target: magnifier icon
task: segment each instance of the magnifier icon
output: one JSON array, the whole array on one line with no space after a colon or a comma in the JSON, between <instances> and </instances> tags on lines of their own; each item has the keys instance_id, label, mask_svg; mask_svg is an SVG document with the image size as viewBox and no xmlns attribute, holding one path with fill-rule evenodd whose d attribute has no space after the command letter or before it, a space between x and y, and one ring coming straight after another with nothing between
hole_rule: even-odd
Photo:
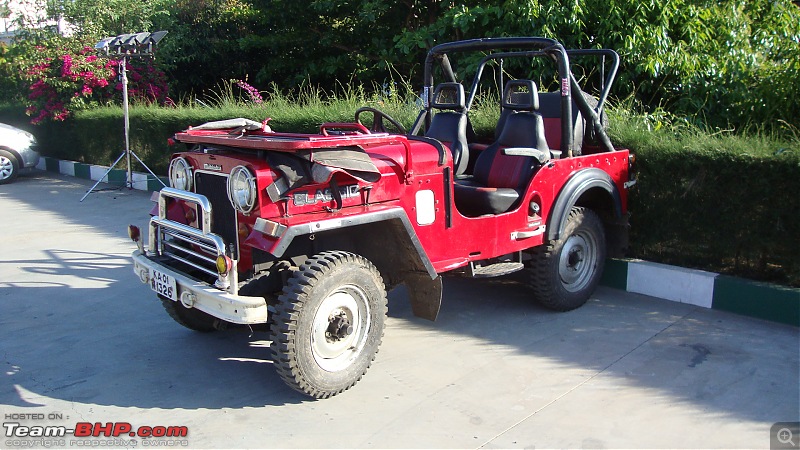
<instances>
[{"instance_id":1,"label":"magnifier icon","mask_svg":"<svg viewBox=\"0 0 800 450\"><path fill-rule=\"evenodd\" d=\"M778 431L776 438L782 444L788 444L795 447L793 440L793 435L792 431L788 428L783 428Z\"/></svg>"}]
</instances>

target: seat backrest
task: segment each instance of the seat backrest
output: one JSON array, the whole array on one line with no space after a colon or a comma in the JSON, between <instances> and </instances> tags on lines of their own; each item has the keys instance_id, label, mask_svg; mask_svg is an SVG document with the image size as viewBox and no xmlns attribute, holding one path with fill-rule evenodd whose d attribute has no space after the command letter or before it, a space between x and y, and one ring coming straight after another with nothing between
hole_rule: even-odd
<instances>
[{"instance_id":1,"label":"seat backrest","mask_svg":"<svg viewBox=\"0 0 800 450\"><path fill-rule=\"evenodd\" d=\"M469 160L469 154L467 136L468 121L465 109L465 97L463 85L455 82L451 83L441 83L434 88L433 98L431 103L431 107L438 110L432 117L430 125L426 131L424 136L439 140L449 148L453 158L455 175L461 175L466 171Z\"/></svg>"},{"instance_id":2,"label":"seat backrest","mask_svg":"<svg viewBox=\"0 0 800 450\"><path fill-rule=\"evenodd\" d=\"M507 117L512 114L517 113L514 109L504 106L504 103L501 99L501 112L497 123L495 128L494 139L497 140L504 127ZM510 96L511 104L519 101L520 97L527 93L524 92L511 91ZM508 89L508 83L505 89Z\"/></svg>"},{"instance_id":3,"label":"seat backrest","mask_svg":"<svg viewBox=\"0 0 800 450\"><path fill-rule=\"evenodd\" d=\"M544 124L541 116L537 111L539 107L538 92L535 83L529 80L514 80L507 83L503 99L503 107L515 112L508 115L497 140L481 153L476 162L474 172L475 181L487 187L519 189L526 185L541 164L537 158L530 156L506 155L502 149L514 147L531 148L539 150L545 155L549 155L549 149L544 132Z\"/></svg>"},{"instance_id":4,"label":"seat backrest","mask_svg":"<svg viewBox=\"0 0 800 450\"><path fill-rule=\"evenodd\" d=\"M573 128L573 143L571 149L563 149L561 143L562 136L561 131L561 96L560 92L548 92L539 94L540 102L540 112L544 120L545 126L545 133L548 144L550 148L560 150L563 152L567 150L580 151L587 135L586 131L587 127L586 118L584 118L573 99L572 106ZM596 98L585 92L584 97L591 108L595 108L598 102Z\"/></svg>"}]
</instances>

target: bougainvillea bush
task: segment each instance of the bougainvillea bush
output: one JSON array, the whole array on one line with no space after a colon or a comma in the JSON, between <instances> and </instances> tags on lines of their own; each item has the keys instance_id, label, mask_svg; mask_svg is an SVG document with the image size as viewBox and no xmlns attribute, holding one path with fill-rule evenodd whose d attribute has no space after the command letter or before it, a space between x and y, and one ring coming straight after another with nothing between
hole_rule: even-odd
<instances>
[{"instance_id":1,"label":"bougainvillea bush","mask_svg":"<svg viewBox=\"0 0 800 450\"><path fill-rule=\"evenodd\" d=\"M73 112L99 106L117 103L122 97L123 84L120 78L120 60L98 57L92 48L87 46L79 46L77 50L66 47L50 48L40 45L23 73L23 78L28 84L28 105L26 112L31 118L31 123L36 124L49 120L63 121ZM165 75L148 60L132 59L127 62L128 90L131 101L149 103L164 104L167 98L167 87Z\"/></svg>"}]
</instances>

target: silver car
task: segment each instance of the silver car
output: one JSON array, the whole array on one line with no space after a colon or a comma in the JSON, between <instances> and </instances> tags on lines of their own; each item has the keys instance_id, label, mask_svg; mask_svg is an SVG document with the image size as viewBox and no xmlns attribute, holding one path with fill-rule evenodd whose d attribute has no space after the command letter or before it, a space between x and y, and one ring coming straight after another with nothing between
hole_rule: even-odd
<instances>
[{"instance_id":1,"label":"silver car","mask_svg":"<svg viewBox=\"0 0 800 450\"><path fill-rule=\"evenodd\" d=\"M0 184L8 183L14 179L22 169L34 167L39 163L40 156L36 149L37 145L35 137L31 133L0 122Z\"/></svg>"}]
</instances>

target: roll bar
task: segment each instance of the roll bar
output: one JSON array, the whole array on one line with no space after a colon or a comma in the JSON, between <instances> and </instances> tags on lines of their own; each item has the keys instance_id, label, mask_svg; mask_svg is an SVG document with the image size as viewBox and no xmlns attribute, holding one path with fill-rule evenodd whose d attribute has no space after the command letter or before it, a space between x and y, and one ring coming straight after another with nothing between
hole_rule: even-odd
<instances>
[{"instance_id":1,"label":"roll bar","mask_svg":"<svg viewBox=\"0 0 800 450\"><path fill-rule=\"evenodd\" d=\"M433 71L434 63L440 63L447 82L458 82L448 57L448 53L478 51L500 51L486 56L480 61L465 107L468 113L474 100L485 65L492 60L498 60L502 66L503 58L516 57L552 57L556 63L561 87L562 135L562 148L572 149L573 140L572 97L583 116L589 118L602 146L606 151L613 151L613 147L602 127L600 116L619 67L619 56L615 51L608 49L589 49L567 50L556 40L539 37L514 37L512 38L488 38L459 41L440 44L431 48L425 60L424 75L424 83L422 97L424 109L417 118L412 133L420 128L423 122L426 128L430 125L431 116L430 112L433 83ZM570 69L570 56L595 56L611 58L611 67L604 83L596 108L592 108L583 96L582 91Z\"/></svg>"}]
</instances>

